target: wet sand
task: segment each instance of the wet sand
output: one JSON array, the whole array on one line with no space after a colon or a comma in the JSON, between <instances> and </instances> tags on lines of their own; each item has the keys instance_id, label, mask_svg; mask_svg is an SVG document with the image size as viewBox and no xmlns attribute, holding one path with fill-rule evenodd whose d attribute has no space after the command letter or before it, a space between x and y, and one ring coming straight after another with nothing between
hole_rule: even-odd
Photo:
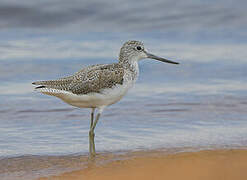
<instances>
[{"instance_id":1,"label":"wet sand","mask_svg":"<svg viewBox=\"0 0 247 180\"><path fill-rule=\"evenodd\" d=\"M111 179L126 180L135 180L139 179L144 180L157 180L161 179L178 180L247 180L247 150L238 150L207 150L196 152L187 152L172 154L168 154L164 152L144 151L140 152L136 152L127 159L117 160L99 165L93 165L81 170L50 177L46 178L41 178L38 180L80 180L84 179L91 180L107 180Z\"/></svg>"}]
</instances>

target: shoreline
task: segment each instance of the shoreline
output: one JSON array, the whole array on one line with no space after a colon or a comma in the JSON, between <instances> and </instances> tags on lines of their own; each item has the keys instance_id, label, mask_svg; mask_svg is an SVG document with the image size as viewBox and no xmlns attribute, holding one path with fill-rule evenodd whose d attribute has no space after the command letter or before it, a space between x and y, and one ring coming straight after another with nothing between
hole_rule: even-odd
<instances>
[{"instance_id":1,"label":"shoreline","mask_svg":"<svg viewBox=\"0 0 247 180\"><path fill-rule=\"evenodd\" d=\"M247 149L217 149L215 150L204 150L193 152L180 152L172 154L165 152L152 150L148 151L144 151L132 152L120 157L119 159L115 158L111 161L103 163L97 163L97 158L104 160L103 157L97 157L95 162L90 164L86 168L79 170L61 174L59 175L39 178L38 180L72 180L91 179L95 180L100 179L117 179L121 180L140 179L144 180L149 179L157 179L188 180L194 180L198 179L202 180L206 179L215 180L231 180L235 179L242 180L247 180ZM108 161L109 157L105 159Z\"/></svg>"}]
</instances>

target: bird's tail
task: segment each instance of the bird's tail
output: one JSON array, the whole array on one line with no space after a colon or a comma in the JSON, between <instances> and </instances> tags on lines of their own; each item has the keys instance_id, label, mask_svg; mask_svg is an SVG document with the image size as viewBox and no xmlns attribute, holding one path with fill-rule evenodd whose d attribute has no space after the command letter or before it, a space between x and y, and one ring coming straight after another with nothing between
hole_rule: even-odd
<instances>
[{"instance_id":1,"label":"bird's tail","mask_svg":"<svg viewBox=\"0 0 247 180\"><path fill-rule=\"evenodd\" d=\"M42 81L38 81L31 83L34 85L36 85L35 89L47 88L51 88L56 89L65 90L72 81L73 79L70 77L65 77L67 78L63 78L55 80Z\"/></svg>"},{"instance_id":2,"label":"bird's tail","mask_svg":"<svg viewBox=\"0 0 247 180\"><path fill-rule=\"evenodd\" d=\"M38 81L31 83L36 86L35 89L35 91L41 92L41 93L53 96L59 97L65 93L68 93L69 89L69 84L70 84L72 80L69 80L64 78L64 79L53 80L45 81Z\"/></svg>"},{"instance_id":3,"label":"bird's tail","mask_svg":"<svg viewBox=\"0 0 247 180\"><path fill-rule=\"evenodd\" d=\"M38 81L31 83L34 85L36 85L35 89L45 88L56 85L57 84L58 84L57 80L50 80L48 81Z\"/></svg>"}]
</instances>

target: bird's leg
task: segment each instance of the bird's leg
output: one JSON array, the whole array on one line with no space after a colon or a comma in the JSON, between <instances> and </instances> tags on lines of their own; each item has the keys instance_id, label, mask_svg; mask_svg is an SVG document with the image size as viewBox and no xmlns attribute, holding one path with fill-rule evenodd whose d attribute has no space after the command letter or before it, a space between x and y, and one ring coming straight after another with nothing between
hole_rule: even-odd
<instances>
[{"instance_id":1,"label":"bird's leg","mask_svg":"<svg viewBox=\"0 0 247 180\"><path fill-rule=\"evenodd\" d=\"M94 130L99 119L101 114L99 113L98 113L94 122L93 127L89 130L92 131L93 136L92 137L92 156L93 158L96 154L95 151L95 147L94 136L95 138Z\"/></svg>"},{"instance_id":2,"label":"bird's leg","mask_svg":"<svg viewBox=\"0 0 247 180\"><path fill-rule=\"evenodd\" d=\"M94 134L92 134L91 130L93 126L94 120L94 116L95 108L92 108L91 115L90 132L89 130L89 151L91 156L92 152L92 136L94 136Z\"/></svg>"},{"instance_id":3,"label":"bird's leg","mask_svg":"<svg viewBox=\"0 0 247 180\"><path fill-rule=\"evenodd\" d=\"M98 121L99 121L100 116L103 111L104 107L100 107L98 111L98 113L94 121L91 121L90 131L89 132L90 148L90 159L94 159L95 155L96 155L95 151L95 147L94 138L95 137L94 130ZM94 113L94 110L93 111Z\"/></svg>"}]
</instances>

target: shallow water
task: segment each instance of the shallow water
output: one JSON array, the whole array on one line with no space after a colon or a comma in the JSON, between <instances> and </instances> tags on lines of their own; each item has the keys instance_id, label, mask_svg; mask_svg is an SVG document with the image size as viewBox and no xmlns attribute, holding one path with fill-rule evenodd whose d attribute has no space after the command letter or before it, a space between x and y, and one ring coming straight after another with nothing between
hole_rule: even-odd
<instances>
[{"instance_id":1,"label":"shallow water","mask_svg":"<svg viewBox=\"0 0 247 180\"><path fill-rule=\"evenodd\" d=\"M191 64L185 62L178 66L145 61L140 63L141 72L139 80L132 90L118 103L107 108L103 114L96 128L96 149L98 153L109 152L116 153L152 149L178 149L182 150L187 148L196 149L221 148L239 148L247 146L247 102L246 67L244 63L234 67L230 62L218 63L203 63ZM78 66L101 63L105 60L76 61L27 61L6 63L0 62L1 67L5 67L0 73L0 108L0 177L7 179L15 177L31 178L46 174L52 174L58 169L66 172L69 168L82 167L84 162L76 159L85 158L88 152L88 137L90 110L86 109L80 109L67 105L58 99L33 92L32 81L44 79L52 79L71 74L79 69ZM66 158L70 159L66 163L75 162L74 166L59 167L59 162ZM18 162L25 166L14 166ZM31 159L33 169L29 169ZM48 156L55 160L49 160ZM108 60L104 61L113 62Z\"/></svg>"}]
</instances>

